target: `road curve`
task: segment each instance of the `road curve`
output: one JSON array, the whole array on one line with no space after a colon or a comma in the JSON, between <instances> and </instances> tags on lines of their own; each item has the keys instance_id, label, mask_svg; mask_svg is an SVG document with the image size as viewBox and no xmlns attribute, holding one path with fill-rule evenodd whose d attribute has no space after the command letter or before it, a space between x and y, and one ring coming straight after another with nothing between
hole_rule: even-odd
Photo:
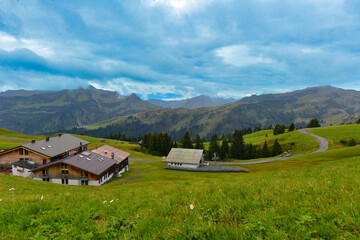
<instances>
[{"instance_id":1,"label":"road curve","mask_svg":"<svg viewBox=\"0 0 360 240\"><path fill-rule=\"evenodd\" d=\"M240 162L217 162L216 165L243 165L258 164L272 162L276 161L283 160L296 157L310 154L319 152L323 152L327 150L328 148L328 140L319 136L305 132L309 129L307 128L303 129L300 129L299 132L308 135L312 137L320 143L320 147L316 150L310 153L302 154L298 155L294 155L290 157L282 157L266 159L256 161ZM214 163L212 162L208 162L213 165Z\"/></svg>"}]
</instances>

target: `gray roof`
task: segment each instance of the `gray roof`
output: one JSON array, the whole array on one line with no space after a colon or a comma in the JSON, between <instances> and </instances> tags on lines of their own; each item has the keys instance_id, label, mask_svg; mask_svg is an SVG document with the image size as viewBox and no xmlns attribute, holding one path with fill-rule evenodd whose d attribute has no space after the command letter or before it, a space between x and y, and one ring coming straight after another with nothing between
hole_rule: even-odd
<instances>
[{"instance_id":1,"label":"gray roof","mask_svg":"<svg viewBox=\"0 0 360 240\"><path fill-rule=\"evenodd\" d=\"M87 141L73 136L68 134L58 136L50 138L49 137L49 141L44 140L38 141L34 143L29 143L22 146L24 147L34 151L50 157L54 157L64 153L67 151L80 147L80 143L81 141L82 145L86 145L91 143Z\"/></svg>"},{"instance_id":2,"label":"gray roof","mask_svg":"<svg viewBox=\"0 0 360 240\"><path fill-rule=\"evenodd\" d=\"M39 167L40 165L36 163L31 161L20 160L11 164L13 165L21 167L28 169L34 169Z\"/></svg>"},{"instance_id":3,"label":"gray roof","mask_svg":"<svg viewBox=\"0 0 360 240\"><path fill-rule=\"evenodd\" d=\"M197 149L190 149L176 148L172 148L166 159L162 160L165 162L181 163L190 164L199 164L203 156L203 150Z\"/></svg>"},{"instance_id":4,"label":"gray roof","mask_svg":"<svg viewBox=\"0 0 360 240\"><path fill-rule=\"evenodd\" d=\"M99 175L117 163L116 161L93 152L87 151L64 159L62 162L76 167L78 168L94 174Z\"/></svg>"}]
</instances>

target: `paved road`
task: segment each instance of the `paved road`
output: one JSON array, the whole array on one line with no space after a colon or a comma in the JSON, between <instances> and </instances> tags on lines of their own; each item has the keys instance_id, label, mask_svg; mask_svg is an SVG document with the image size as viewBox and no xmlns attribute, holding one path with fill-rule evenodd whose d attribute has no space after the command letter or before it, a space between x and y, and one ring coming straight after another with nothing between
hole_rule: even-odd
<instances>
[{"instance_id":1,"label":"paved road","mask_svg":"<svg viewBox=\"0 0 360 240\"><path fill-rule=\"evenodd\" d=\"M300 129L299 132L310 136L317 140L320 144L320 147L316 150L310 153L302 154L298 155L294 155L290 157L282 157L266 159L256 161L240 162L218 162L215 164L220 165L243 165L256 164L272 162L276 161L283 160L296 157L310 154L319 152L323 152L327 150L328 148L328 140L319 136L306 132L307 129L308 131L308 128L304 129ZM213 165L213 162L211 162L209 163Z\"/></svg>"},{"instance_id":2,"label":"paved road","mask_svg":"<svg viewBox=\"0 0 360 240\"><path fill-rule=\"evenodd\" d=\"M4 137L0 137L0 139L8 140L20 142L27 143L31 142L30 141L22 140L11 138Z\"/></svg>"}]
</instances>

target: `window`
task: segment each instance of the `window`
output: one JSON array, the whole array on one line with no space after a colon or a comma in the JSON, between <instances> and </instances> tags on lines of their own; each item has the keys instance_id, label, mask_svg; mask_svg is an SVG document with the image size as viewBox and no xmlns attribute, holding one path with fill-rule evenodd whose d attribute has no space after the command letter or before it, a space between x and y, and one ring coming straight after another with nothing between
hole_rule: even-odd
<instances>
[{"instance_id":1,"label":"window","mask_svg":"<svg viewBox=\"0 0 360 240\"><path fill-rule=\"evenodd\" d=\"M46 163L46 159L43 159L43 165L47 164Z\"/></svg>"},{"instance_id":2,"label":"window","mask_svg":"<svg viewBox=\"0 0 360 240\"><path fill-rule=\"evenodd\" d=\"M68 171L69 170L61 170L61 174L69 174Z\"/></svg>"},{"instance_id":3,"label":"window","mask_svg":"<svg viewBox=\"0 0 360 240\"><path fill-rule=\"evenodd\" d=\"M81 180L81 185L88 185L88 181L86 180Z\"/></svg>"},{"instance_id":4,"label":"window","mask_svg":"<svg viewBox=\"0 0 360 240\"><path fill-rule=\"evenodd\" d=\"M21 155L24 155L24 150L21 148L19 151L20 156Z\"/></svg>"},{"instance_id":5,"label":"window","mask_svg":"<svg viewBox=\"0 0 360 240\"><path fill-rule=\"evenodd\" d=\"M88 172L85 171L81 171L83 172L81 173L83 177L88 177Z\"/></svg>"},{"instance_id":6,"label":"window","mask_svg":"<svg viewBox=\"0 0 360 240\"><path fill-rule=\"evenodd\" d=\"M29 151L28 153L28 150L24 150L25 155L28 155Z\"/></svg>"},{"instance_id":7,"label":"window","mask_svg":"<svg viewBox=\"0 0 360 240\"><path fill-rule=\"evenodd\" d=\"M24 159L25 158L21 158L19 159L23 161Z\"/></svg>"},{"instance_id":8,"label":"window","mask_svg":"<svg viewBox=\"0 0 360 240\"><path fill-rule=\"evenodd\" d=\"M61 166L62 169L68 169L68 164L62 163Z\"/></svg>"},{"instance_id":9,"label":"window","mask_svg":"<svg viewBox=\"0 0 360 240\"><path fill-rule=\"evenodd\" d=\"M68 179L62 179L62 184L64 185L68 185Z\"/></svg>"}]
</instances>

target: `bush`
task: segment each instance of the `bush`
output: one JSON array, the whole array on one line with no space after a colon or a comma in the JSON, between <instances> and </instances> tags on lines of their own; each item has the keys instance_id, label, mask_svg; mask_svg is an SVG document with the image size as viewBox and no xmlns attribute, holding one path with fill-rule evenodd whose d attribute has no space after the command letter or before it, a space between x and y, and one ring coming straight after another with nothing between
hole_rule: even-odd
<instances>
[{"instance_id":1,"label":"bush","mask_svg":"<svg viewBox=\"0 0 360 240\"><path fill-rule=\"evenodd\" d=\"M356 146L357 144L356 140L354 139L352 139L348 141L347 144L349 146Z\"/></svg>"}]
</instances>

